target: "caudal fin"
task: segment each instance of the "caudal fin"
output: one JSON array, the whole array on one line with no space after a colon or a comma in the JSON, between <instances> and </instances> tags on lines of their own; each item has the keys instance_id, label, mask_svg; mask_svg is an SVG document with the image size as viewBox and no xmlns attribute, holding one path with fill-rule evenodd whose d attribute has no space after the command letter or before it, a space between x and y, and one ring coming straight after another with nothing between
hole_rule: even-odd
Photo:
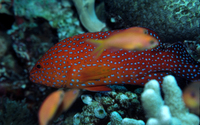
<instances>
[{"instance_id":1,"label":"caudal fin","mask_svg":"<svg viewBox=\"0 0 200 125\"><path fill-rule=\"evenodd\" d=\"M86 40L86 42L90 42L91 43L95 46L96 46L96 48L91 54L92 57L93 55L95 60L101 55L105 48L104 44L102 44L106 41L102 40L90 39Z\"/></svg>"}]
</instances>

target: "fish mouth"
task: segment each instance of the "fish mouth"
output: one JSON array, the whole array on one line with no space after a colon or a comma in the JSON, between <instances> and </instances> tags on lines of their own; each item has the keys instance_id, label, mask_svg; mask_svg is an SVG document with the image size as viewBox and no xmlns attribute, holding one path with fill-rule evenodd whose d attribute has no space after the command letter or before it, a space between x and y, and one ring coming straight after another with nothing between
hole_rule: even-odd
<instances>
[{"instance_id":1,"label":"fish mouth","mask_svg":"<svg viewBox=\"0 0 200 125\"><path fill-rule=\"evenodd\" d=\"M160 44L158 43L154 45L149 48L152 49L158 46Z\"/></svg>"}]
</instances>

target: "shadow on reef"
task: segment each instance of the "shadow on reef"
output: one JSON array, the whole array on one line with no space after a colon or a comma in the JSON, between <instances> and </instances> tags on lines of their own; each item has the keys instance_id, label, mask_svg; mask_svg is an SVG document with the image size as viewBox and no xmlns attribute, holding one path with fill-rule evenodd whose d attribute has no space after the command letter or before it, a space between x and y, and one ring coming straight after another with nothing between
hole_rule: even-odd
<instances>
[{"instance_id":1,"label":"shadow on reef","mask_svg":"<svg viewBox=\"0 0 200 125\"><path fill-rule=\"evenodd\" d=\"M31 111L28 109L28 105L26 104L25 99L21 101L13 101L5 97L1 97L3 98L0 98L0 125L32 125L37 125L37 121L38 121L36 113Z\"/></svg>"},{"instance_id":2,"label":"shadow on reef","mask_svg":"<svg viewBox=\"0 0 200 125\"><path fill-rule=\"evenodd\" d=\"M0 20L0 29L1 31L5 31L9 29L11 29L12 24L15 22L15 18L13 16L5 14L0 14L1 19Z\"/></svg>"}]
</instances>

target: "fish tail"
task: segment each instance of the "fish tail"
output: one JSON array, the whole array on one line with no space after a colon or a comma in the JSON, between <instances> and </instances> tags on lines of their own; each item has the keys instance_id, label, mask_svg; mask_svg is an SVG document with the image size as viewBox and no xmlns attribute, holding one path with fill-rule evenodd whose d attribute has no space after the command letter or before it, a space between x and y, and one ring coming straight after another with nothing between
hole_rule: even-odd
<instances>
[{"instance_id":1,"label":"fish tail","mask_svg":"<svg viewBox=\"0 0 200 125\"><path fill-rule=\"evenodd\" d=\"M95 60L100 56L104 49L102 46L100 46L96 48L91 54L92 57L93 55Z\"/></svg>"},{"instance_id":2,"label":"fish tail","mask_svg":"<svg viewBox=\"0 0 200 125\"><path fill-rule=\"evenodd\" d=\"M97 40L93 39L89 39L85 42L89 42L95 45L96 46L98 47L91 53L91 56L96 56L94 58L95 60L101 55L105 48L104 42L106 41L104 40Z\"/></svg>"}]
</instances>

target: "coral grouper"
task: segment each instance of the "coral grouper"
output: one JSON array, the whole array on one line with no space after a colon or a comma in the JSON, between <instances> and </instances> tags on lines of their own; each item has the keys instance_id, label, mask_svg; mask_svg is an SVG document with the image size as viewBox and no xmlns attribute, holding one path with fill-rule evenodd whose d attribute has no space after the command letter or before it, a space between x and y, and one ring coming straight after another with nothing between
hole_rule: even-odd
<instances>
[{"instance_id":1,"label":"coral grouper","mask_svg":"<svg viewBox=\"0 0 200 125\"><path fill-rule=\"evenodd\" d=\"M33 82L59 88L62 87L73 88L77 88L84 89L92 91L107 91L112 90L106 86L112 84L123 84L144 85L148 80L152 79L156 79L161 83L162 79L166 74L170 74L172 73L190 80L198 80L200 77L199 63L195 62L186 51L181 43L177 43L166 48L161 43L157 48L141 51L132 51L128 50L120 49L116 51L110 51L106 49L103 52L95 61L91 53L97 47L92 44L88 42L85 42L85 40L90 38L95 39L104 39L113 34L117 32L120 32L124 30L118 30L116 31L103 32L91 33L87 33L74 36L63 40L51 47L35 65L30 73L30 80ZM148 33L158 39L159 39L157 35L148 29Z\"/></svg>"}]
</instances>

